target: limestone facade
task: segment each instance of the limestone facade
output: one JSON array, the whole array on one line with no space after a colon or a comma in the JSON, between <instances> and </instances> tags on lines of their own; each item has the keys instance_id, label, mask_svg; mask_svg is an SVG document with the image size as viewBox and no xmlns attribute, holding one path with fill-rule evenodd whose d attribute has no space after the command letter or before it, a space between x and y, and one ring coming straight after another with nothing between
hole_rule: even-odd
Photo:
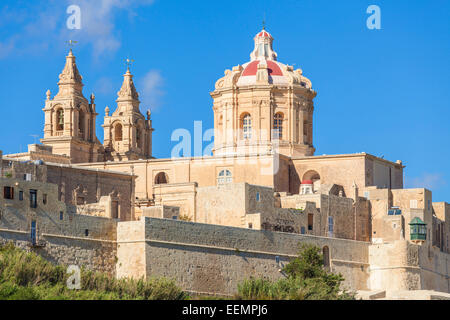
<instances>
[{"instance_id":1,"label":"limestone facade","mask_svg":"<svg viewBox=\"0 0 450 320\"><path fill-rule=\"evenodd\" d=\"M251 275L276 279L283 276L279 270L297 251L299 242L315 243L323 249L325 266L344 275L347 287L359 290L413 290L426 289L450 292L449 271L450 204L433 202L431 190L423 189L403 189L403 163L399 160L393 162L365 153L334 155L315 155L312 132L315 91L301 70L278 62L273 46L273 37L264 29L254 37L255 46L248 63L234 67L218 80L212 93L215 135L213 156L158 159L152 157L152 122L148 111L146 117L141 113L139 97L129 68L125 73L114 113L106 106L103 127L105 139L102 144L95 135L96 104L93 93L88 101L82 94L83 82L71 50L58 83L59 91L53 98L48 91L44 109L45 119L43 145L30 145L28 152L0 157L0 241L13 241L19 245L29 247L55 262L82 264L123 277L172 276L188 291L231 294L240 280ZM420 228L414 227L413 221L420 221Z\"/></svg>"}]
</instances>

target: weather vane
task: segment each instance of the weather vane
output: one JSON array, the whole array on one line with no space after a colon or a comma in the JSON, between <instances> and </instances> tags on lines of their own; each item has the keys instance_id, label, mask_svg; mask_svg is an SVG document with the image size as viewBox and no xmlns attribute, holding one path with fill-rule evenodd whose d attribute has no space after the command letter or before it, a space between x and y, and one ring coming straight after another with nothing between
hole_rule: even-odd
<instances>
[{"instance_id":1,"label":"weather vane","mask_svg":"<svg viewBox=\"0 0 450 320\"><path fill-rule=\"evenodd\" d=\"M66 42L70 48L71 49L72 49L74 45L78 43L78 41L70 40L68 41L66 41Z\"/></svg>"},{"instance_id":2,"label":"weather vane","mask_svg":"<svg viewBox=\"0 0 450 320\"><path fill-rule=\"evenodd\" d=\"M266 21L266 15L264 12L264 17L262 22L263 30L265 30L265 26L266 22L265 19Z\"/></svg>"},{"instance_id":3,"label":"weather vane","mask_svg":"<svg viewBox=\"0 0 450 320\"><path fill-rule=\"evenodd\" d=\"M134 61L133 59L126 58L125 61L126 66L127 64L127 66L128 71L131 65Z\"/></svg>"}]
</instances>

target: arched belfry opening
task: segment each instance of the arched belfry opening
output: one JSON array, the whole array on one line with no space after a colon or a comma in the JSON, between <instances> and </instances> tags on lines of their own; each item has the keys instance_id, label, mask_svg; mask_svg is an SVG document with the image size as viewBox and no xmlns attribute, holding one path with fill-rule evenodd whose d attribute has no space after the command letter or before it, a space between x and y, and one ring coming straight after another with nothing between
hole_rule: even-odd
<instances>
[{"instance_id":1,"label":"arched belfry opening","mask_svg":"<svg viewBox=\"0 0 450 320\"><path fill-rule=\"evenodd\" d=\"M121 123L117 123L114 128L114 141L122 141L123 137L123 132L122 125Z\"/></svg>"},{"instance_id":2,"label":"arched belfry opening","mask_svg":"<svg viewBox=\"0 0 450 320\"><path fill-rule=\"evenodd\" d=\"M78 124L79 132L79 136L81 139L85 139L86 128L85 120L86 122L85 116L85 112L80 108L78 117L79 121Z\"/></svg>"}]
</instances>

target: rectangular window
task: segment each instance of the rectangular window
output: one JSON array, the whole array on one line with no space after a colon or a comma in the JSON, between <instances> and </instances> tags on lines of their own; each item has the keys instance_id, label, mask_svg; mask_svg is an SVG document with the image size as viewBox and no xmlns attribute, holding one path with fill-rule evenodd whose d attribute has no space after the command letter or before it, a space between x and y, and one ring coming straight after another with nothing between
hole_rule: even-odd
<instances>
[{"instance_id":1,"label":"rectangular window","mask_svg":"<svg viewBox=\"0 0 450 320\"><path fill-rule=\"evenodd\" d=\"M30 173L26 173L25 175L24 173L24 180L27 181L31 181L32 179L32 175Z\"/></svg>"},{"instance_id":2,"label":"rectangular window","mask_svg":"<svg viewBox=\"0 0 450 320\"><path fill-rule=\"evenodd\" d=\"M44 205L47 204L47 194L43 194L43 203Z\"/></svg>"},{"instance_id":3,"label":"rectangular window","mask_svg":"<svg viewBox=\"0 0 450 320\"><path fill-rule=\"evenodd\" d=\"M331 217L328 217L328 231L331 233L333 233L334 228L334 224L333 217L329 216Z\"/></svg>"},{"instance_id":4,"label":"rectangular window","mask_svg":"<svg viewBox=\"0 0 450 320\"><path fill-rule=\"evenodd\" d=\"M256 201L259 202L260 202L260 194L258 191L256 194Z\"/></svg>"},{"instance_id":5,"label":"rectangular window","mask_svg":"<svg viewBox=\"0 0 450 320\"><path fill-rule=\"evenodd\" d=\"M33 245L36 245L36 237L37 239L36 234L36 222L34 219L31 223L31 232L30 237L31 235L31 241Z\"/></svg>"},{"instance_id":6,"label":"rectangular window","mask_svg":"<svg viewBox=\"0 0 450 320\"><path fill-rule=\"evenodd\" d=\"M60 220L63 220L64 216L64 215L63 211L60 211Z\"/></svg>"},{"instance_id":7,"label":"rectangular window","mask_svg":"<svg viewBox=\"0 0 450 320\"><path fill-rule=\"evenodd\" d=\"M172 216L173 221L174 220L177 220L178 217L176 216Z\"/></svg>"},{"instance_id":8,"label":"rectangular window","mask_svg":"<svg viewBox=\"0 0 450 320\"><path fill-rule=\"evenodd\" d=\"M10 200L14 199L14 189L13 187L5 186L4 189L4 199L12 199Z\"/></svg>"},{"instance_id":9,"label":"rectangular window","mask_svg":"<svg viewBox=\"0 0 450 320\"><path fill-rule=\"evenodd\" d=\"M85 229L85 236L89 236L89 230L87 229Z\"/></svg>"},{"instance_id":10,"label":"rectangular window","mask_svg":"<svg viewBox=\"0 0 450 320\"><path fill-rule=\"evenodd\" d=\"M37 190L35 190L31 189L30 192L30 207L33 208L37 208Z\"/></svg>"},{"instance_id":11,"label":"rectangular window","mask_svg":"<svg viewBox=\"0 0 450 320\"><path fill-rule=\"evenodd\" d=\"M305 228L303 225L301 228L301 234L305 234Z\"/></svg>"},{"instance_id":12,"label":"rectangular window","mask_svg":"<svg viewBox=\"0 0 450 320\"><path fill-rule=\"evenodd\" d=\"M410 208L412 208L416 209L417 207L417 200L410 200Z\"/></svg>"},{"instance_id":13,"label":"rectangular window","mask_svg":"<svg viewBox=\"0 0 450 320\"><path fill-rule=\"evenodd\" d=\"M22 201L23 201L23 191L19 191L19 200Z\"/></svg>"},{"instance_id":14,"label":"rectangular window","mask_svg":"<svg viewBox=\"0 0 450 320\"><path fill-rule=\"evenodd\" d=\"M119 205L118 201L112 201L111 206L111 217L114 219L118 219L119 217ZM84 200L83 201L84 203Z\"/></svg>"},{"instance_id":15,"label":"rectangular window","mask_svg":"<svg viewBox=\"0 0 450 320\"><path fill-rule=\"evenodd\" d=\"M249 223L248 225L249 229L252 229L252 223Z\"/></svg>"}]
</instances>

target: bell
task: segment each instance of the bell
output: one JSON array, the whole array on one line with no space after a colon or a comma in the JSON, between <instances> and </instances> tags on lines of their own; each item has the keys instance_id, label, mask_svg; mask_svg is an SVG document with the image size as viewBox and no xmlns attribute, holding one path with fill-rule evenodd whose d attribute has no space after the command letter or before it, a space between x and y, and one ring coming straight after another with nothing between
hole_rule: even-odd
<instances>
[{"instance_id":1,"label":"bell","mask_svg":"<svg viewBox=\"0 0 450 320\"><path fill-rule=\"evenodd\" d=\"M64 123L64 116L62 112L60 112L59 115L59 125L63 125Z\"/></svg>"}]
</instances>

